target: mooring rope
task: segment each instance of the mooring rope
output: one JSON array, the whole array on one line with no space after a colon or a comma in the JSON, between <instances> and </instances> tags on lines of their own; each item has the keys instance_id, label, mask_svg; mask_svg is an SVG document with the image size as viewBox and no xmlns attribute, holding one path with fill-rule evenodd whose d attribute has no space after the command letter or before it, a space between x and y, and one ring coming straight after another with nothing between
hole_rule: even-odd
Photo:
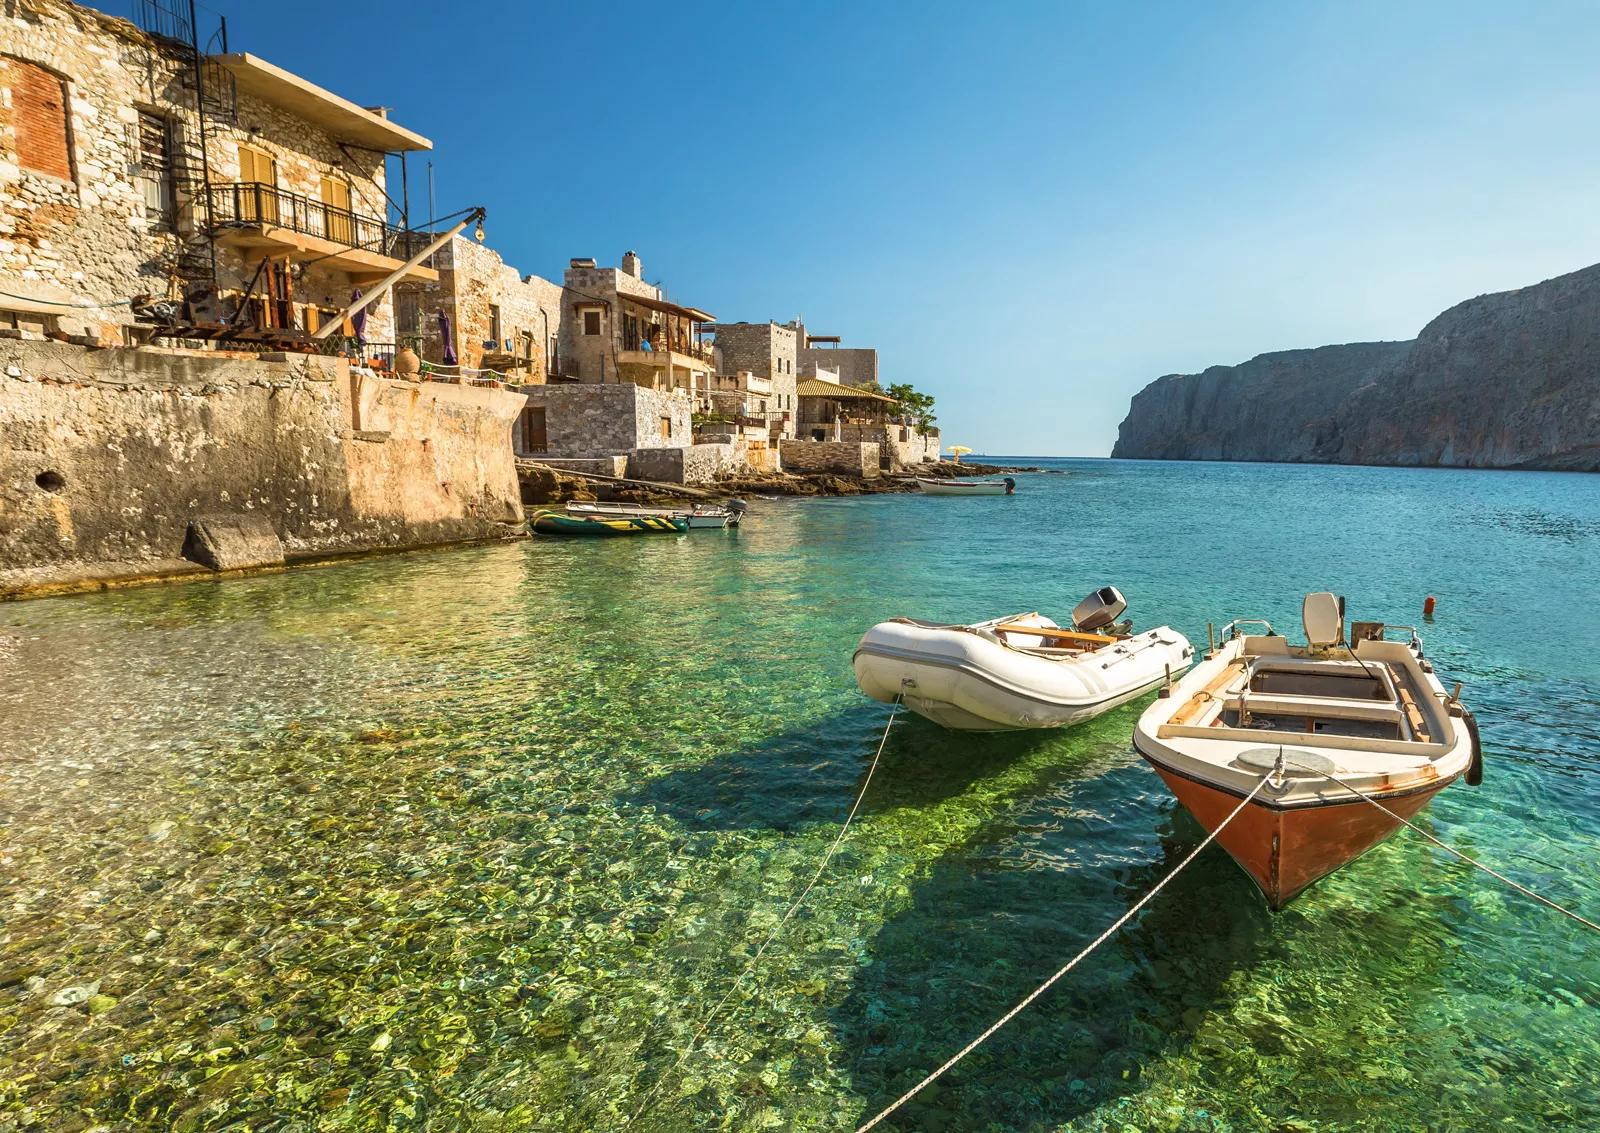
<instances>
[{"instance_id":1,"label":"mooring rope","mask_svg":"<svg viewBox=\"0 0 1600 1133\"><path fill-rule=\"evenodd\" d=\"M656 1081L639 1107L622 1129L627 1130L645 1113L657 1092L667 1079L682 1066L723 1008L738 990L767 950L815 887L843 840L860 808L882 755L891 729L903 701L905 686L904 681L892 704L891 711L882 736L859 792L834 840L810 880L763 942L728 991L706 1016L673 1066Z\"/></svg>"},{"instance_id":2,"label":"mooring rope","mask_svg":"<svg viewBox=\"0 0 1600 1133\"><path fill-rule=\"evenodd\" d=\"M1473 858L1453 848L1431 833L1394 812L1363 791L1331 774L1301 764L1285 757L1285 763L1328 779L1356 795L1449 853L1497 879L1511 888L1596 932L1600 932L1600 925L1546 898L1526 887L1508 878Z\"/></svg>"},{"instance_id":3,"label":"mooring rope","mask_svg":"<svg viewBox=\"0 0 1600 1133\"><path fill-rule=\"evenodd\" d=\"M856 1133L867 1133L926 1087L953 1067L1042 995L1082 960L1113 935L1136 914L1207 847L1230 822L1249 804L1268 782L1269 776L1263 776L1257 784L1215 829L1167 875L1098 937L1019 1003L937 1069L856 1130Z\"/></svg>"}]
</instances>

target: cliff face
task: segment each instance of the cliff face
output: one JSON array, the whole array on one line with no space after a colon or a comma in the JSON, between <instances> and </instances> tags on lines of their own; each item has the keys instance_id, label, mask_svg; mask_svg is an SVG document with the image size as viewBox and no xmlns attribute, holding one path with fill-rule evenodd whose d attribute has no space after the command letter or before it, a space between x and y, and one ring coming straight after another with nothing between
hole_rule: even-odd
<instances>
[{"instance_id":1,"label":"cliff face","mask_svg":"<svg viewBox=\"0 0 1600 1133\"><path fill-rule=\"evenodd\" d=\"M1263 354L1237 366L1214 366L1196 375L1169 375L1158 379L1135 395L1112 456L1134 458L1303 462L1327 459L1327 448L1339 442L1335 415L1342 402L1358 388L1371 382L1405 353L1411 343L1374 342Z\"/></svg>"},{"instance_id":2,"label":"cliff face","mask_svg":"<svg viewBox=\"0 0 1600 1133\"><path fill-rule=\"evenodd\" d=\"M1264 355L1236 367L1214 367L1198 375L1170 375L1152 383L1134 397L1112 455L1132 458L1287 461L1600 471L1600 269L1599 265L1534 286L1471 299L1437 316L1413 342L1356 344Z\"/></svg>"}]
</instances>

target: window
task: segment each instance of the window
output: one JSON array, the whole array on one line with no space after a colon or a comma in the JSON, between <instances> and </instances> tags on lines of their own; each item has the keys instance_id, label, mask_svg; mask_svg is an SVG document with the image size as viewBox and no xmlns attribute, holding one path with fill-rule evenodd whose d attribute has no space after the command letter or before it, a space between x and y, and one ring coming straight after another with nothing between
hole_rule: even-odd
<instances>
[{"instance_id":1,"label":"window","mask_svg":"<svg viewBox=\"0 0 1600 1133\"><path fill-rule=\"evenodd\" d=\"M672 424L670 416L662 416L660 419L661 439L670 439L672 435Z\"/></svg>"},{"instance_id":2,"label":"window","mask_svg":"<svg viewBox=\"0 0 1600 1133\"><path fill-rule=\"evenodd\" d=\"M559 350L559 342L557 334L548 335L546 363L546 369L548 374L557 374L561 372Z\"/></svg>"},{"instance_id":3,"label":"window","mask_svg":"<svg viewBox=\"0 0 1600 1133\"><path fill-rule=\"evenodd\" d=\"M395 306L397 326L401 333L420 333L421 323L421 311L420 296L415 292L401 292L397 291L395 295Z\"/></svg>"},{"instance_id":4,"label":"window","mask_svg":"<svg viewBox=\"0 0 1600 1133\"><path fill-rule=\"evenodd\" d=\"M242 144L238 147L241 189L238 203L240 220L276 222L278 216L276 195L269 190L275 190L277 182L275 160L269 153Z\"/></svg>"},{"instance_id":5,"label":"window","mask_svg":"<svg viewBox=\"0 0 1600 1133\"><path fill-rule=\"evenodd\" d=\"M501 309L499 305L489 304L489 338L497 351L501 349L502 332L501 315Z\"/></svg>"},{"instance_id":6,"label":"window","mask_svg":"<svg viewBox=\"0 0 1600 1133\"><path fill-rule=\"evenodd\" d=\"M15 131L17 162L22 168L66 180L73 180L65 94L62 81L53 74L36 65L15 59L8 59Z\"/></svg>"},{"instance_id":7,"label":"window","mask_svg":"<svg viewBox=\"0 0 1600 1133\"><path fill-rule=\"evenodd\" d=\"M347 181L324 175L321 179L321 198L324 205L325 232L329 239L348 245L354 245L354 228L351 207L351 187Z\"/></svg>"},{"instance_id":8,"label":"window","mask_svg":"<svg viewBox=\"0 0 1600 1133\"><path fill-rule=\"evenodd\" d=\"M240 169L239 181L247 184L258 183L276 186L276 169L274 157L265 151L241 144L238 148Z\"/></svg>"},{"instance_id":9,"label":"window","mask_svg":"<svg viewBox=\"0 0 1600 1133\"><path fill-rule=\"evenodd\" d=\"M759 411L764 415L767 411L767 403L766 399L762 399L758 402L760 407Z\"/></svg>"},{"instance_id":10,"label":"window","mask_svg":"<svg viewBox=\"0 0 1600 1133\"><path fill-rule=\"evenodd\" d=\"M174 205L169 125L167 119L155 114L139 111L137 127L137 161L144 194L146 219L157 229L169 227L172 222Z\"/></svg>"},{"instance_id":11,"label":"window","mask_svg":"<svg viewBox=\"0 0 1600 1133\"><path fill-rule=\"evenodd\" d=\"M583 312L583 332L585 336L597 336L601 334L601 311L591 309Z\"/></svg>"}]
</instances>

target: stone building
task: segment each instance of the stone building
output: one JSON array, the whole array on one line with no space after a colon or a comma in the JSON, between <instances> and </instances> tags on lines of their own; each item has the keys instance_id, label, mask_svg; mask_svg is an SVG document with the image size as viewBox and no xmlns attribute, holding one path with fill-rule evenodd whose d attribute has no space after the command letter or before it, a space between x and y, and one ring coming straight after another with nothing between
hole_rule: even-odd
<instances>
[{"instance_id":1,"label":"stone building","mask_svg":"<svg viewBox=\"0 0 1600 1133\"><path fill-rule=\"evenodd\" d=\"M884 395L824 378L803 378L798 384L799 409L796 442L782 445L784 465L792 469L806 466L804 441L819 443L837 455L839 445L871 446L883 469L896 471L939 458L939 434L937 429L922 431L893 415L895 403Z\"/></svg>"},{"instance_id":2,"label":"stone building","mask_svg":"<svg viewBox=\"0 0 1600 1133\"><path fill-rule=\"evenodd\" d=\"M498 253L463 236L455 237L433 257L438 281L407 281L396 285L394 300L397 343L414 348L423 361L443 366L447 356L441 312L447 316L454 364L471 371L490 370L520 383L539 384L561 375L559 342L566 308L563 287L535 275L524 276L503 261Z\"/></svg>"},{"instance_id":3,"label":"stone building","mask_svg":"<svg viewBox=\"0 0 1600 1133\"><path fill-rule=\"evenodd\" d=\"M138 7L151 29L61 0L8 4L0 21L0 292L0 324L26 336L51 330L123 342L139 315L154 323L223 323L305 332L344 309L357 288L370 287L410 259L411 235L388 222L386 155L432 148L428 140L389 120L385 110L365 109L250 54L197 55L187 19L154 5ZM392 306L387 296L369 308L365 337L376 342L393 342ZM437 274L419 266L410 278L432 281Z\"/></svg>"},{"instance_id":4,"label":"stone building","mask_svg":"<svg viewBox=\"0 0 1600 1133\"><path fill-rule=\"evenodd\" d=\"M655 390L683 389L696 404L708 405L716 359L712 346L704 341L703 327L715 318L705 311L667 301L660 288L643 281L641 261L635 252L628 251L617 268L602 268L592 259L573 258L564 276L566 309L571 321L564 320L560 344L563 375L587 383L626 381Z\"/></svg>"},{"instance_id":5,"label":"stone building","mask_svg":"<svg viewBox=\"0 0 1600 1133\"><path fill-rule=\"evenodd\" d=\"M848 386L861 386L879 382L878 354L874 348L843 348L840 336L826 336L810 335L800 320L794 323L799 341L797 356L798 375L803 378L818 378L835 381Z\"/></svg>"},{"instance_id":6,"label":"stone building","mask_svg":"<svg viewBox=\"0 0 1600 1133\"><path fill-rule=\"evenodd\" d=\"M764 323L717 323L714 328L720 390L741 393L746 413L753 417L765 419L774 437L793 437L797 410L795 393L797 360L798 324L781 325L769 321Z\"/></svg>"}]
</instances>

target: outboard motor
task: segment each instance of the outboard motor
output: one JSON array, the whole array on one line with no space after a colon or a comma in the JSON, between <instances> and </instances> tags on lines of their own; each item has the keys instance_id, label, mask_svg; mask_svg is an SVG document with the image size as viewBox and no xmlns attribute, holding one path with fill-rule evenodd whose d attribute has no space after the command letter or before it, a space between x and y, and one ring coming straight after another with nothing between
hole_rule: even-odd
<instances>
[{"instance_id":1,"label":"outboard motor","mask_svg":"<svg viewBox=\"0 0 1600 1133\"><path fill-rule=\"evenodd\" d=\"M1127 607L1126 598L1114 587L1108 586L1099 589L1088 596L1075 607L1071 615L1073 626L1078 632L1091 633L1109 627Z\"/></svg>"},{"instance_id":2,"label":"outboard motor","mask_svg":"<svg viewBox=\"0 0 1600 1133\"><path fill-rule=\"evenodd\" d=\"M729 511L740 517L748 511L748 504L741 499L734 498L727 501L725 505Z\"/></svg>"},{"instance_id":3,"label":"outboard motor","mask_svg":"<svg viewBox=\"0 0 1600 1133\"><path fill-rule=\"evenodd\" d=\"M1006 487L1006 494L1014 494L1016 483L1015 479L1010 476L1006 476L1002 479Z\"/></svg>"}]
</instances>

